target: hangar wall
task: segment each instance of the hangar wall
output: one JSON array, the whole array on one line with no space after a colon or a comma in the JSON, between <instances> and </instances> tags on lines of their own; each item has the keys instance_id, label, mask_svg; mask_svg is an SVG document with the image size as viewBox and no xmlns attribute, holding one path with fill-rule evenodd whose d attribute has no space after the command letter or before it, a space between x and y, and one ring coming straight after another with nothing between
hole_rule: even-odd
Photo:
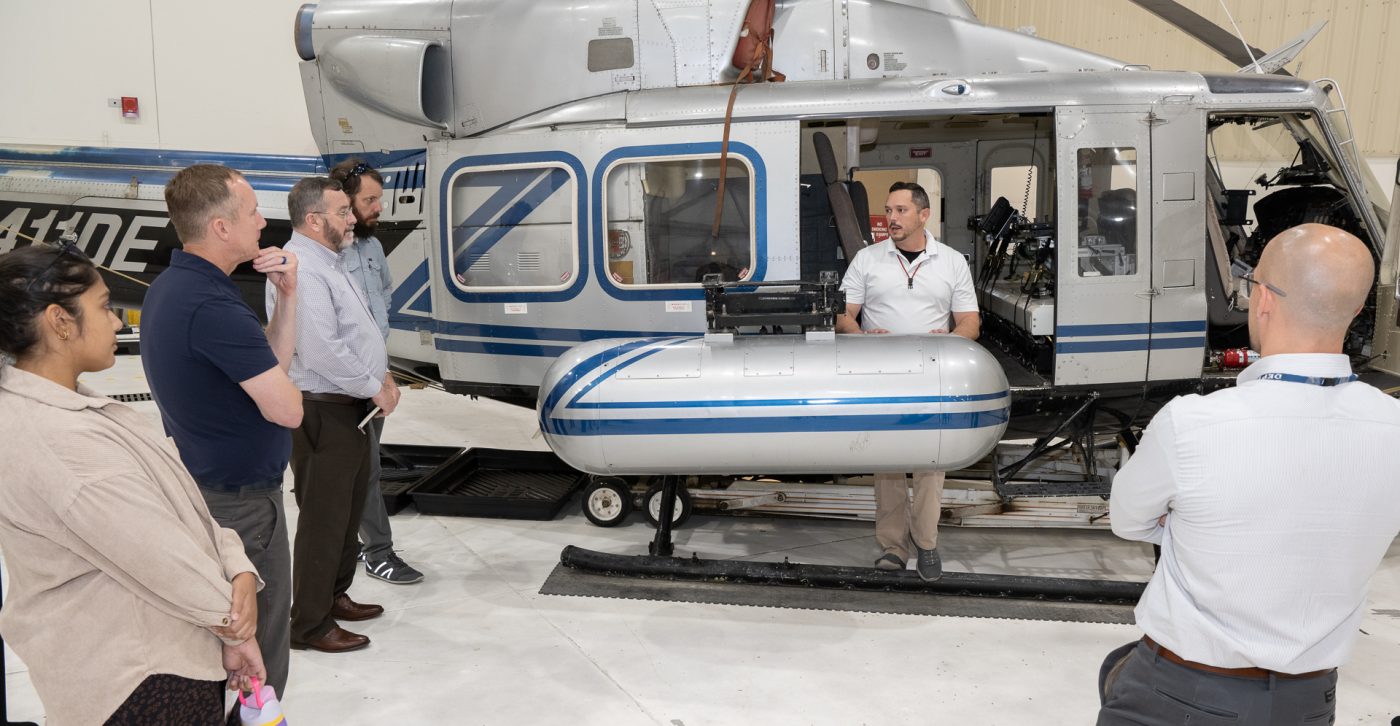
<instances>
[{"instance_id":1,"label":"hangar wall","mask_svg":"<svg viewBox=\"0 0 1400 726\"><path fill-rule=\"evenodd\" d=\"M316 154L309 128L292 39L293 16L303 0L262 0L238 3L175 0L6 0L0 3L0 27L8 29L0 49L0 68L5 90L5 113L0 114L0 144L43 144L199 150L284 154ZM140 100L140 118L127 120L107 99L133 95Z\"/></svg>"},{"instance_id":2,"label":"hangar wall","mask_svg":"<svg viewBox=\"0 0 1400 726\"><path fill-rule=\"evenodd\" d=\"M1389 191L1395 172L1395 158L1400 155L1400 93L1388 73L1400 67L1400 4L1392 0L1225 0L1245 38L1265 52L1272 51L1324 19L1329 23L1287 70L1305 78L1333 77L1344 93L1362 155L1369 158L1381 184ZM1036 36L1154 68L1232 72L1236 68L1214 52L1127 0L1098 0L1089 4L1079 0L968 0L982 23L1013 29L1033 29ZM1232 27L1219 0L1180 0L1181 4L1225 28ZM1245 150L1219 150L1227 158L1248 161Z\"/></svg>"}]
</instances>

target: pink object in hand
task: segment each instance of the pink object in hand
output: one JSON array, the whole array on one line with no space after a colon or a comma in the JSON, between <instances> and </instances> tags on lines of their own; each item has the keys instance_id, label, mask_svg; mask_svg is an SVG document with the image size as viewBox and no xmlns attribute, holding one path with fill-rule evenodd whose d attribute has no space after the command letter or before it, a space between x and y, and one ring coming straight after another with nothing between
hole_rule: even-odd
<instances>
[{"instance_id":1,"label":"pink object in hand","mask_svg":"<svg viewBox=\"0 0 1400 726\"><path fill-rule=\"evenodd\" d=\"M238 698L241 704L240 711L240 719L243 726L286 726L286 720L274 689L269 685L260 685L255 677L252 681L254 703L250 703L248 698L240 691Z\"/></svg>"}]
</instances>

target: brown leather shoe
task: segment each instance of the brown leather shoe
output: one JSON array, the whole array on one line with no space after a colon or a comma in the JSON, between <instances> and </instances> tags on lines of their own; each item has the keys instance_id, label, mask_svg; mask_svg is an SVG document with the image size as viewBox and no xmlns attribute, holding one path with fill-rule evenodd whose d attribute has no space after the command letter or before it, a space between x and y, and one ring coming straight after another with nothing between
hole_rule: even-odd
<instances>
[{"instance_id":1,"label":"brown leather shoe","mask_svg":"<svg viewBox=\"0 0 1400 726\"><path fill-rule=\"evenodd\" d=\"M338 626L333 626L331 630L315 641L304 643L292 643L291 647L298 650L311 649L329 653L339 653L355 650L366 646L371 642L368 637L348 631Z\"/></svg>"},{"instance_id":2,"label":"brown leather shoe","mask_svg":"<svg viewBox=\"0 0 1400 726\"><path fill-rule=\"evenodd\" d=\"M347 594L341 594L335 597L331 611L331 616L337 620L350 621L362 621L383 615L384 610L382 606L374 604L362 604L354 602Z\"/></svg>"}]
</instances>

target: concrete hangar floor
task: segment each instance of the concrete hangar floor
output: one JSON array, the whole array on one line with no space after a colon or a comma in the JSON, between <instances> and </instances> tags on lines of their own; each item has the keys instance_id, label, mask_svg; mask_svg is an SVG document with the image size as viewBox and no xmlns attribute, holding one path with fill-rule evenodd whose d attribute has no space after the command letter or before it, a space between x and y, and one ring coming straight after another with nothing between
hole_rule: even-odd
<instances>
[{"instance_id":1,"label":"concrete hangar floor","mask_svg":"<svg viewBox=\"0 0 1400 726\"><path fill-rule=\"evenodd\" d=\"M543 595L539 592L567 544L621 554L642 554L653 531L639 512L614 529L595 527L581 514L576 496L552 522L429 516L407 509L392 518L397 549L428 576L422 584L398 587L360 575L351 591L355 600L384 604L385 616L349 626L373 640L367 649L342 655L293 650L285 708L294 726L362 724L566 724L689 726L720 724L1087 724L1095 719L1097 667L1108 650L1141 635L1134 625L871 613ZM1103 531L949 528L940 537L948 570L1070 577L1145 580L1151 572L1151 550ZM677 555L863 566L877 555L871 523L697 515L675 533ZM1397 541L1374 579L1354 657L1341 673L1337 724L1385 724L1400 710L1400 546ZM543 450L531 411L429 390L405 390L402 404L386 427L385 442ZM10 720L43 722L43 712L22 661L6 652ZM108 395L148 392L137 357L122 356L115 368L83 378ZM154 403L131 404L157 421ZM295 527L295 504L287 493L288 516Z\"/></svg>"}]
</instances>

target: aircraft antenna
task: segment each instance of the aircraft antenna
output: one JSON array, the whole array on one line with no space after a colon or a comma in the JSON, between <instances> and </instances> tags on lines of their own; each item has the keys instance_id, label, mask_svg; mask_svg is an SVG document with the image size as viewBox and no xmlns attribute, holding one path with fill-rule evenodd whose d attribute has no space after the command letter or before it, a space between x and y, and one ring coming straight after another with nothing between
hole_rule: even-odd
<instances>
[{"instance_id":1,"label":"aircraft antenna","mask_svg":"<svg viewBox=\"0 0 1400 726\"><path fill-rule=\"evenodd\" d=\"M1244 37L1242 32L1229 10L1226 4L1225 0L1220 0L1220 4L1241 42L1247 54L1256 73L1263 73L1250 46Z\"/></svg>"}]
</instances>

